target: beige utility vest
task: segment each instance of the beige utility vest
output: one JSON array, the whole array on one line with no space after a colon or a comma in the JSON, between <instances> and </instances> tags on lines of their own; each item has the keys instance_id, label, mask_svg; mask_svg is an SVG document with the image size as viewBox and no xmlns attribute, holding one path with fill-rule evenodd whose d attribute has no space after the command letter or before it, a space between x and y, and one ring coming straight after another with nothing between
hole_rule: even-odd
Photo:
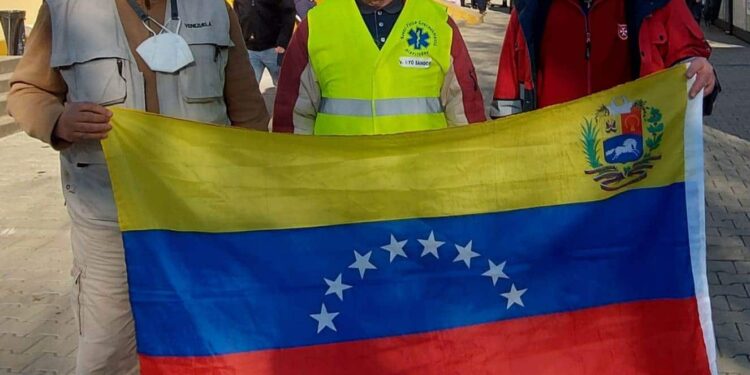
<instances>
[{"instance_id":1,"label":"beige utility vest","mask_svg":"<svg viewBox=\"0 0 750 375\"><path fill-rule=\"evenodd\" d=\"M59 71L68 87L67 102L91 102L106 106L118 105L134 109L145 110L144 80L129 46L114 0L46 0L50 11L52 24L52 43L51 66ZM229 48L233 46L229 31L229 18L224 0L178 0L178 8L182 26L178 32L190 45L195 61L175 74L156 73L158 95L161 114L198 121L226 125L230 124L224 99L225 73ZM95 226L117 227L117 215L106 165L100 142L79 142L61 152L61 170L64 193L68 209L74 221ZM165 21L171 19L171 4L167 2Z\"/></svg>"}]
</instances>

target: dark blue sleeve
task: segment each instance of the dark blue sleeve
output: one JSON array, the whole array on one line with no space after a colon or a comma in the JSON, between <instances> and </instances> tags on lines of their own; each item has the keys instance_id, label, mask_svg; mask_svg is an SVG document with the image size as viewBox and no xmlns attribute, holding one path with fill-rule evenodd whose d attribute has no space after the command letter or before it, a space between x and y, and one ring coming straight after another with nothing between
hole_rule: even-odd
<instances>
[{"instance_id":1,"label":"dark blue sleeve","mask_svg":"<svg viewBox=\"0 0 750 375\"><path fill-rule=\"evenodd\" d=\"M294 0L295 4L296 11L298 16L303 19L305 18L309 10L315 6L315 2L311 0Z\"/></svg>"}]
</instances>

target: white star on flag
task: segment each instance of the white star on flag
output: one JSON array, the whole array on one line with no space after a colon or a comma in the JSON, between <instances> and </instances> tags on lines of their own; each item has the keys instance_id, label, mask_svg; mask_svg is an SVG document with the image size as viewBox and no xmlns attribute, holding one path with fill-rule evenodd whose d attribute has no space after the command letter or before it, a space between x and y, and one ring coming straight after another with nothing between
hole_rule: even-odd
<instances>
[{"instance_id":1,"label":"white star on flag","mask_svg":"<svg viewBox=\"0 0 750 375\"><path fill-rule=\"evenodd\" d=\"M423 246L423 251L421 257L428 255L426 254L431 254L437 259L439 259L438 248L442 246L445 242L436 241L434 235L434 231L431 231L428 240L417 239Z\"/></svg>"},{"instance_id":2,"label":"white star on flag","mask_svg":"<svg viewBox=\"0 0 750 375\"><path fill-rule=\"evenodd\" d=\"M343 291L352 288L352 286L342 283L342 274L339 274L335 281L332 281L328 279L324 278L325 282L329 287L325 294L325 295L336 294L341 301L343 301Z\"/></svg>"},{"instance_id":3,"label":"white star on flag","mask_svg":"<svg viewBox=\"0 0 750 375\"><path fill-rule=\"evenodd\" d=\"M390 237L390 244L381 247L381 249L388 251L390 254L390 262L392 262L397 256L401 256L407 258L407 256L403 249L408 240L401 241L397 241L395 237L392 234Z\"/></svg>"},{"instance_id":4,"label":"white star on flag","mask_svg":"<svg viewBox=\"0 0 750 375\"><path fill-rule=\"evenodd\" d=\"M377 267L372 264L369 260L372 254L372 250L363 256L356 251L354 251L355 257L355 262L348 267L352 269L358 269L361 277L363 280L366 270L371 269L377 269Z\"/></svg>"},{"instance_id":5,"label":"white star on flag","mask_svg":"<svg viewBox=\"0 0 750 375\"><path fill-rule=\"evenodd\" d=\"M458 252L458 256L454 260L454 262L458 262L463 261L467 265L467 269L471 267L471 259L481 255L472 251L472 240L465 246L455 245Z\"/></svg>"},{"instance_id":6,"label":"white star on flag","mask_svg":"<svg viewBox=\"0 0 750 375\"><path fill-rule=\"evenodd\" d=\"M488 260L489 264L489 270L482 274L482 276L492 277L493 286L496 285L499 278L508 279L510 278L504 273L504 268L507 262L503 262L498 265L494 264L493 260Z\"/></svg>"},{"instance_id":7,"label":"white star on flag","mask_svg":"<svg viewBox=\"0 0 750 375\"><path fill-rule=\"evenodd\" d=\"M529 289L524 289L520 290L516 289L515 284L512 284L510 292L500 294L507 299L507 305L506 309L510 309L514 305L518 305L524 308L524 304L521 298L522 296Z\"/></svg>"},{"instance_id":8,"label":"white star on flag","mask_svg":"<svg viewBox=\"0 0 750 375\"><path fill-rule=\"evenodd\" d=\"M310 314L310 317L318 322L317 334L321 333L326 327L336 332L337 330L333 322L333 321L340 313L336 312L329 313L324 303L322 305L320 314Z\"/></svg>"}]
</instances>

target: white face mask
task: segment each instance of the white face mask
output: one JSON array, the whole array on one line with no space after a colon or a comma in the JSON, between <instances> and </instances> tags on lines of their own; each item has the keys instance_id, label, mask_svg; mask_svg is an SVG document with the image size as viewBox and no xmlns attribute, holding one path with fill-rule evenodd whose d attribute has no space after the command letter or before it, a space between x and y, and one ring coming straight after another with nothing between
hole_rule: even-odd
<instances>
[{"instance_id":1,"label":"white face mask","mask_svg":"<svg viewBox=\"0 0 750 375\"><path fill-rule=\"evenodd\" d=\"M191 50L187 42L178 34L159 24L163 31L156 35L151 29L153 36L145 40L145 41L135 49L152 71L167 73L175 73L193 62L194 58Z\"/></svg>"}]
</instances>

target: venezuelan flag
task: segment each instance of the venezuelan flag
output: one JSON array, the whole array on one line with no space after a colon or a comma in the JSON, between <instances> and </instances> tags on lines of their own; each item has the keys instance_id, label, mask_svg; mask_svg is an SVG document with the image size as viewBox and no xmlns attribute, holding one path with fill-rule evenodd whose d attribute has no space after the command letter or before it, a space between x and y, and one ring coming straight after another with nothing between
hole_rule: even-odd
<instances>
[{"instance_id":1,"label":"venezuelan flag","mask_svg":"<svg viewBox=\"0 0 750 375\"><path fill-rule=\"evenodd\" d=\"M480 125L421 133L364 137L319 137L267 134L212 126L119 109L115 111L113 132L104 143L124 238L131 297L143 374L715 374L715 354L705 269L702 145L700 101L688 101L683 66L630 84L563 105Z\"/></svg>"}]
</instances>

